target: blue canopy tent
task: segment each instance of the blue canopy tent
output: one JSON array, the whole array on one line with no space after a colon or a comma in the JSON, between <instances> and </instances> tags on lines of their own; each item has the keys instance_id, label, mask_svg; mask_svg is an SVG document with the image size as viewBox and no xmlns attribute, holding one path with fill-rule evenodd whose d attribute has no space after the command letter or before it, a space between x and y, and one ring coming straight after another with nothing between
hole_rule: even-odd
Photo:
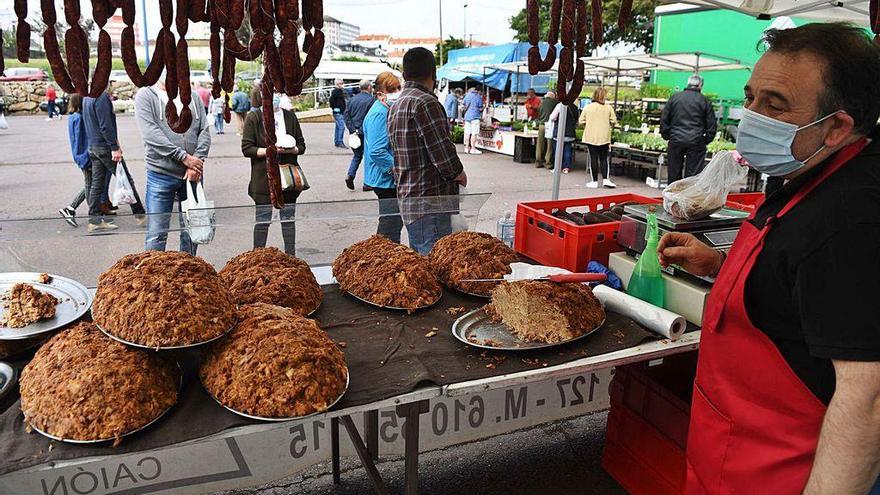
<instances>
[{"instance_id":1,"label":"blue canopy tent","mask_svg":"<svg viewBox=\"0 0 880 495\"><path fill-rule=\"evenodd\" d=\"M437 75L438 79L453 82L474 82L485 85L503 92L508 90L512 93L525 93L527 89L534 88L538 94L546 93L549 89L550 80L552 76L544 74L532 76L526 70L518 76L516 72L495 69L491 67L512 62L527 61L530 44L521 42L490 46L467 48L449 51L448 62L438 70ZM542 42L539 46L542 56L545 56L549 45Z\"/></svg>"}]
</instances>

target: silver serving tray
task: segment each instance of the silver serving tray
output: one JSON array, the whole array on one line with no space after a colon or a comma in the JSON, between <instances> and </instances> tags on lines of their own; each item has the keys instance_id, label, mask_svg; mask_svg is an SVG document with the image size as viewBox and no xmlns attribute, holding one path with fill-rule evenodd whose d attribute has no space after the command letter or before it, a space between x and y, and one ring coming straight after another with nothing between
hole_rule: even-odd
<instances>
[{"instance_id":1,"label":"silver serving tray","mask_svg":"<svg viewBox=\"0 0 880 495\"><path fill-rule=\"evenodd\" d=\"M431 303L415 308L405 308L389 306L383 306L367 300L347 291L342 291L361 301L372 306L383 309L389 309L391 310L413 312L431 307L437 304L442 298L442 290L441 292L441 296L437 298L437 300Z\"/></svg>"},{"instance_id":2,"label":"silver serving tray","mask_svg":"<svg viewBox=\"0 0 880 495\"><path fill-rule=\"evenodd\" d=\"M0 293L5 293L18 283L27 283L43 293L51 294L59 300L54 317L36 322L21 328L12 328L0 326L0 340L20 340L38 336L58 329L78 320L92 307L92 296L88 289L80 283L68 278L50 274L51 280L47 285L37 281L41 273L21 272L0 273ZM0 317L5 313L5 309L0 306Z\"/></svg>"},{"instance_id":3,"label":"silver serving tray","mask_svg":"<svg viewBox=\"0 0 880 495\"><path fill-rule=\"evenodd\" d=\"M110 332L106 330L96 323L95 324L96 327L107 336L116 341L129 346L146 350L159 351L181 350L199 347L212 343L226 336L237 326L237 322L221 334L208 340L196 343L178 346L149 346L142 344L131 342L114 335Z\"/></svg>"},{"instance_id":4,"label":"silver serving tray","mask_svg":"<svg viewBox=\"0 0 880 495\"><path fill-rule=\"evenodd\" d=\"M604 325L605 320L590 331L582 335L563 342L551 344L522 340L513 333L507 325L492 320L486 313L482 307L462 316L455 321L452 328L452 333L455 338L468 345L482 349L512 351L528 351L562 346L587 337L592 334ZM470 341L469 336L482 342L489 340L497 342L499 346L493 346Z\"/></svg>"},{"instance_id":5,"label":"silver serving tray","mask_svg":"<svg viewBox=\"0 0 880 495\"><path fill-rule=\"evenodd\" d=\"M180 395L183 388L183 373L182 369L178 363L173 363L177 366L180 377L177 401L151 421L137 429L123 434L118 437L120 439L133 435L148 428L162 419L169 413L180 400ZM25 417L25 422L35 431L52 440L70 444L83 445L87 445L113 442L117 441L117 437L107 439L93 440L82 440L66 439L52 435L28 423Z\"/></svg>"},{"instance_id":6,"label":"silver serving tray","mask_svg":"<svg viewBox=\"0 0 880 495\"><path fill-rule=\"evenodd\" d=\"M491 293L490 295L486 295L469 292L456 287L448 287L455 291L469 296L476 297L483 299L491 299Z\"/></svg>"},{"instance_id":7,"label":"silver serving tray","mask_svg":"<svg viewBox=\"0 0 880 495\"><path fill-rule=\"evenodd\" d=\"M321 411L301 416L281 418L273 418L251 415L234 409L225 405L216 397L202 385L202 386L208 394L218 404L225 409L235 414L248 419L269 422L283 422L303 419L315 416L323 413L329 410L339 402L348 390L350 382L350 374L348 369L346 366L346 384L345 388L339 396L329 405L325 411Z\"/></svg>"},{"instance_id":8,"label":"silver serving tray","mask_svg":"<svg viewBox=\"0 0 880 495\"><path fill-rule=\"evenodd\" d=\"M17 372L13 367L5 362L0 361L0 399L3 399L15 385L17 378Z\"/></svg>"}]
</instances>

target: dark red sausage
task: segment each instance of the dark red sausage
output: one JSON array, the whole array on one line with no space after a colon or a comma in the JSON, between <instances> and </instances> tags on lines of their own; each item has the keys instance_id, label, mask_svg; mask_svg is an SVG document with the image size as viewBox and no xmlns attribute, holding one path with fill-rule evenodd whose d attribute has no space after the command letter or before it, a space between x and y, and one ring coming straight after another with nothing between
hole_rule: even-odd
<instances>
[{"instance_id":1,"label":"dark red sausage","mask_svg":"<svg viewBox=\"0 0 880 495\"><path fill-rule=\"evenodd\" d=\"M541 72L541 67L542 63L540 53L540 49L536 46L531 46L528 52L528 63L529 73L534 76Z\"/></svg>"},{"instance_id":2,"label":"dark red sausage","mask_svg":"<svg viewBox=\"0 0 880 495\"><path fill-rule=\"evenodd\" d=\"M287 5L288 16L291 21L295 21L299 20L300 16L299 4L298 0L278 0L287 2L288 6Z\"/></svg>"},{"instance_id":3,"label":"dark red sausage","mask_svg":"<svg viewBox=\"0 0 880 495\"><path fill-rule=\"evenodd\" d=\"M284 89L284 81L282 73L280 57L274 42L271 38L266 40L264 52L264 64L266 71L270 74L271 78L270 80L273 84L272 90L276 92L282 92Z\"/></svg>"},{"instance_id":4,"label":"dark red sausage","mask_svg":"<svg viewBox=\"0 0 880 495\"><path fill-rule=\"evenodd\" d=\"M577 62L577 67L573 76L572 85L567 94L565 99L565 103L568 104L572 103L578 99L583 88L585 72L585 63L579 58Z\"/></svg>"},{"instance_id":5,"label":"dark red sausage","mask_svg":"<svg viewBox=\"0 0 880 495\"><path fill-rule=\"evenodd\" d=\"M619 12L618 19L618 27L621 31L625 31L628 27L632 14L633 0L622 0ZM876 0L872 0L872 4L877 1ZM872 18L876 18L874 15Z\"/></svg>"},{"instance_id":6,"label":"dark red sausage","mask_svg":"<svg viewBox=\"0 0 880 495\"><path fill-rule=\"evenodd\" d=\"M576 15L576 8L577 0L563 0L563 9L561 21L561 42L564 47L570 48L574 47L574 40L576 33L575 19Z\"/></svg>"},{"instance_id":7,"label":"dark red sausage","mask_svg":"<svg viewBox=\"0 0 880 495\"><path fill-rule=\"evenodd\" d=\"M231 0L230 5L230 25L232 29L236 30L240 28L244 18L244 0Z\"/></svg>"},{"instance_id":8,"label":"dark red sausage","mask_svg":"<svg viewBox=\"0 0 880 495\"><path fill-rule=\"evenodd\" d=\"M283 192L281 188L280 172L277 157L277 149L276 145L277 139L275 132L274 111L272 103L273 96L272 91L274 84L271 73L265 69L261 87L262 105L262 112L266 149L266 161L267 179L269 184L270 198L273 205L278 209L284 208ZM275 45L270 41L267 45L267 51L269 44Z\"/></svg>"},{"instance_id":9,"label":"dark red sausage","mask_svg":"<svg viewBox=\"0 0 880 495\"><path fill-rule=\"evenodd\" d=\"M186 39L182 38L178 41L176 59L178 84L180 99L184 106L188 108L191 99L192 88L190 82L190 74L188 54L188 45Z\"/></svg>"},{"instance_id":10,"label":"dark red sausage","mask_svg":"<svg viewBox=\"0 0 880 495\"><path fill-rule=\"evenodd\" d=\"M89 96L96 98L107 89L109 78L112 66L112 49L110 36L106 31L102 29L99 34L98 45L98 59L92 79L89 92Z\"/></svg>"},{"instance_id":11,"label":"dark red sausage","mask_svg":"<svg viewBox=\"0 0 880 495\"><path fill-rule=\"evenodd\" d=\"M123 30L121 37L121 56L126 72L134 85L138 87L148 86L154 84L158 78L164 65L162 37L164 33L164 29L160 30L152 57L145 73L141 73L138 63L138 55L136 51L134 31L133 27L129 26ZM155 74L155 78L150 82L151 76Z\"/></svg>"},{"instance_id":12,"label":"dark red sausage","mask_svg":"<svg viewBox=\"0 0 880 495\"><path fill-rule=\"evenodd\" d=\"M557 50L555 45L549 45L547 53L542 61L539 68L541 72L550 71L553 67L556 61Z\"/></svg>"},{"instance_id":13,"label":"dark red sausage","mask_svg":"<svg viewBox=\"0 0 880 495\"><path fill-rule=\"evenodd\" d=\"M221 86L224 91L231 92L234 84L234 79L236 64L236 60L233 54L224 50L223 57L221 80Z\"/></svg>"},{"instance_id":14,"label":"dark red sausage","mask_svg":"<svg viewBox=\"0 0 880 495\"><path fill-rule=\"evenodd\" d=\"M578 0L576 24L577 28L576 40L576 50L579 57L585 55L586 49L586 40L588 32L588 17L586 1L584 0Z\"/></svg>"},{"instance_id":15,"label":"dark red sausage","mask_svg":"<svg viewBox=\"0 0 880 495\"><path fill-rule=\"evenodd\" d=\"M550 15L550 23L547 42L554 47L557 43L559 38L559 34L562 12L562 0L552 0Z\"/></svg>"},{"instance_id":16,"label":"dark red sausage","mask_svg":"<svg viewBox=\"0 0 880 495\"><path fill-rule=\"evenodd\" d=\"M28 14L27 0L14 0L14 10L17 18L20 21L26 18Z\"/></svg>"},{"instance_id":17,"label":"dark red sausage","mask_svg":"<svg viewBox=\"0 0 880 495\"><path fill-rule=\"evenodd\" d=\"M78 93L82 96L88 96L88 66L83 64L83 51L88 52L88 45L83 31L77 24L68 29L65 35L65 50L67 58L67 64L70 77Z\"/></svg>"},{"instance_id":18,"label":"dark red sausage","mask_svg":"<svg viewBox=\"0 0 880 495\"><path fill-rule=\"evenodd\" d=\"M47 26L52 25L56 25L58 21L56 13L55 4L53 0L41 0L41 10L43 23Z\"/></svg>"},{"instance_id":19,"label":"dark red sausage","mask_svg":"<svg viewBox=\"0 0 880 495\"><path fill-rule=\"evenodd\" d=\"M526 6L527 16L528 40L531 45L534 46L538 45L540 35L539 31L540 25L540 15L539 0L527 0L527 8Z\"/></svg>"},{"instance_id":20,"label":"dark red sausage","mask_svg":"<svg viewBox=\"0 0 880 495\"><path fill-rule=\"evenodd\" d=\"M314 28L319 30L323 29L324 25L323 0L303 0L306 1L311 1L312 20L312 24Z\"/></svg>"},{"instance_id":21,"label":"dark red sausage","mask_svg":"<svg viewBox=\"0 0 880 495\"><path fill-rule=\"evenodd\" d=\"M207 0L192 0L189 9L189 19L194 22L204 22L208 21L207 6Z\"/></svg>"},{"instance_id":22,"label":"dark red sausage","mask_svg":"<svg viewBox=\"0 0 880 495\"><path fill-rule=\"evenodd\" d=\"M289 19L288 4L285 0L279 0L274 3L275 15L275 21L278 26L286 26Z\"/></svg>"},{"instance_id":23,"label":"dark red sausage","mask_svg":"<svg viewBox=\"0 0 880 495\"><path fill-rule=\"evenodd\" d=\"M221 55L221 44L219 32L212 32L209 41L211 56L212 95L215 98L219 98L221 94L220 71L222 62Z\"/></svg>"},{"instance_id":24,"label":"dark red sausage","mask_svg":"<svg viewBox=\"0 0 880 495\"><path fill-rule=\"evenodd\" d=\"M169 99L173 99L177 97L178 93L177 60L176 44L173 33L166 29L163 38L163 45L165 68L166 77L165 82L166 89Z\"/></svg>"},{"instance_id":25,"label":"dark red sausage","mask_svg":"<svg viewBox=\"0 0 880 495\"><path fill-rule=\"evenodd\" d=\"M30 43L30 36L31 32L30 25L24 21L19 21L16 30L16 37L17 57L20 62L25 63L29 63Z\"/></svg>"},{"instance_id":26,"label":"dark red sausage","mask_svg":"<svg viewBox=\"0 0 880 495\"><path fill-rule=\"evenodd\" d=\"M592 22L592 28L593 42L594 46L600 46L603 42L603 32L602 11L601 0L591 0L592 12L591 11Z\"/></svg>"},{"instance_id":27,"label":"dark red sausage","mask_svg":"<svg viewBox=\"0 0 880 495\"><path fill-rule=\"evenodd\" d=\"M174 14L172 0L159 0L159 5L160 19L163 27L171 27L174 21Z\"/></svg>"},{"instance_id":28,"label":"dark red sausage","mask_svg":"<svg viewBox=\"0 0 880 495\"><path fill-rule=\"evenodd\" d=\"M60 52L60 50L54 25L48 26L43 36L44 44L44 49L52 71L56 83L66 92L71 94L77 92L68 73Z\"/></svg>"},{"instance_id":29,"label":"dark red sausage","mask_svg":"<svg viewBox=\"0 0 880 495\"><path fill-rule=\"evenodd\" d=\"M177 114L177 110L174 102L169 99L165 109L166 120L170 128L175 132L179 134L182 134L188 131L192 123L192 114L188 105L183 106L179 116Z\"/></svg>"},{"instance_id":30,"label":"dark red sausage","mask_svg":"<svg viewBox=\"0 0 880 495\"><path fill-rule=\"evenodd\" d=\"M574 70L572 49L567 47L563 47L559 56L559 62L557 86L557 95L560 101L564 102L564 99L567 95L567 83L572 80Z\"/></svg>"},{"instance_id":31,"label":"dark red sausage","mask_svg":"<svg viewBox=\"0 0 880 495\"><path fill-rule=\"evenodd\" d=\"M135 22L136 18L136 12L134 0L124 0L121 6L123 18L123 22L128 26L133 26Z\"/></svg>"},{"instance_id":32,"label":"dark red sausage","mask_svg":"<svg viewBox=\"0 0 880 495\"><path fill-rule=\"evenodd\" d=\"M224 101L225 101L223 117L224 120L227 124L231 122L230 96L228 92L225 94Z\"/></svg>"},{"instance_id":33,"label":"dark red sausage","mask_svg":"<svg viewBox=\"0 0 880 495\"><path fill-rule=\"evenodd\" d=\"M109 18L115 10L115 8L111 6L109 0L91 0L92 7L93 19L99 28L103 28Z\"/></svg>"},{"instance_id":34,"label":"dark red sausage","mask_svg":"<svg viewBox=\"0 0 880 495\"><path fill-rule=\"evenodd\" d=\"M306 60L303 65L302 78L301 82L303 83L307 81L314 73L321 60L325 43L325 37L322 31L316 31L314 37L313 41L309 49Z\"/></svg>"},{"instance_id":35,"label":"dark red sausage","mask_svg":"<svg viewBox=\"0 0 880 495\"><path fill-rule=\"evenodd\" d=\"M71 26L78 24L81 16L81 11L80 4L79 0L64 0L64 11L65 19L68 25Z\"/></svg>"},{"instance_id":36,"label":"dark red sausage","mask_svg":"<svg viewBox=\"0 0 880 495\"><path fill-rule=\"evenodd\" d=\"M190 4L189 0L176 0L175 24L177 29L178 36L184 38L188 32L189 20L189 10Z\"/></svg>"},{"instance_id":37,"label":"dark red sausage","mask_svg":"<svg viewBox=\"0 0 880 495\"><path fill-rule=\"evenodd\" d=\"M296 35L296 27L293 21L289 21L281 40L279 50L283 55L281 59L282 68L282 72L284 79L285 92L289 95L296 95L294 88L299 85L302 79L302 61Z\"/></svg>"}]
</instances>

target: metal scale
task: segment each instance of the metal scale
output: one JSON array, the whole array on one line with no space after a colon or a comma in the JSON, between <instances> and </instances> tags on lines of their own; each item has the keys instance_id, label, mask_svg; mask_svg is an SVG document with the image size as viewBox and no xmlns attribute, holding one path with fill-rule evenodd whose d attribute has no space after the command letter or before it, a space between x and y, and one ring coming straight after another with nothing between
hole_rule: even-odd
<instances>
[{"instance_id":1,"label":"metal scale","mask_svg":"<svg viewBox=\"0 0 880 495\"><path fill-rule=\"evenodd\" d=\"M669 214L659 205L653 205L657 207L655 212L661 237L666 233L675 232L683 232L692 234L701 241L714 249L726 252L730 249L738 233L740 226L748 217L749 213L741 210L725 207L707 218L691 221L680 219ZM648 208L652 205L625 205L618 235L618 243L625 248L628 254L638 258L644 250L646 245L647 219ZM672 275L683 273L690 277L695 277L704 281L713 282L710 278L693 276L679 267L670 266L666 271Z\"/></svg>"}]
</instances>

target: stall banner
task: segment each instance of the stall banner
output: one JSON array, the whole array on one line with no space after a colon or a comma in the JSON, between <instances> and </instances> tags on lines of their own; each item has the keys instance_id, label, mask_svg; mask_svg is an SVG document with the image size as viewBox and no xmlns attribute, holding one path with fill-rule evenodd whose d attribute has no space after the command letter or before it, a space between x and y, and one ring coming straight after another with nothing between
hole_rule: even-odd
<instances>
[{"instance_id":1,"label":"stall banner","mask_svg":"<svg viewBox=\"0 0 880 495\"><path fill-rule=\"evenodd\" d=\"M0 493L38 495L117 495L164 494L187 495L254 486L286 477L330 458L330 419L323 419L247 426L202 439L150 451L114 456L58 462L53 466L43 465L0 477ZM477 440L553 421L607 409L610 405L608 392L613 369L598 371L455 397L441 397L431 400L428 412L420 417L420 448L422 452ZM404 454L404 421L390 408L379 411L379 450L381 456ZM355 454L344 428L340 425L341 456L351 456ZM357 413L351 416L363 436L363 413Z\"/></svg>"},{"instance_id":2,"label":"stall banner","mask_svg":"<svg viewBox=\"0 0 880 495\"><path fill-rule=\"evenodd\" d=\"M515 134L511 131L502 131L492 128L482 128L477 138L476 145L477 148L498 153L504 154L509 156L513 156L515 151Z\"/></svg>"}]
</instances>

